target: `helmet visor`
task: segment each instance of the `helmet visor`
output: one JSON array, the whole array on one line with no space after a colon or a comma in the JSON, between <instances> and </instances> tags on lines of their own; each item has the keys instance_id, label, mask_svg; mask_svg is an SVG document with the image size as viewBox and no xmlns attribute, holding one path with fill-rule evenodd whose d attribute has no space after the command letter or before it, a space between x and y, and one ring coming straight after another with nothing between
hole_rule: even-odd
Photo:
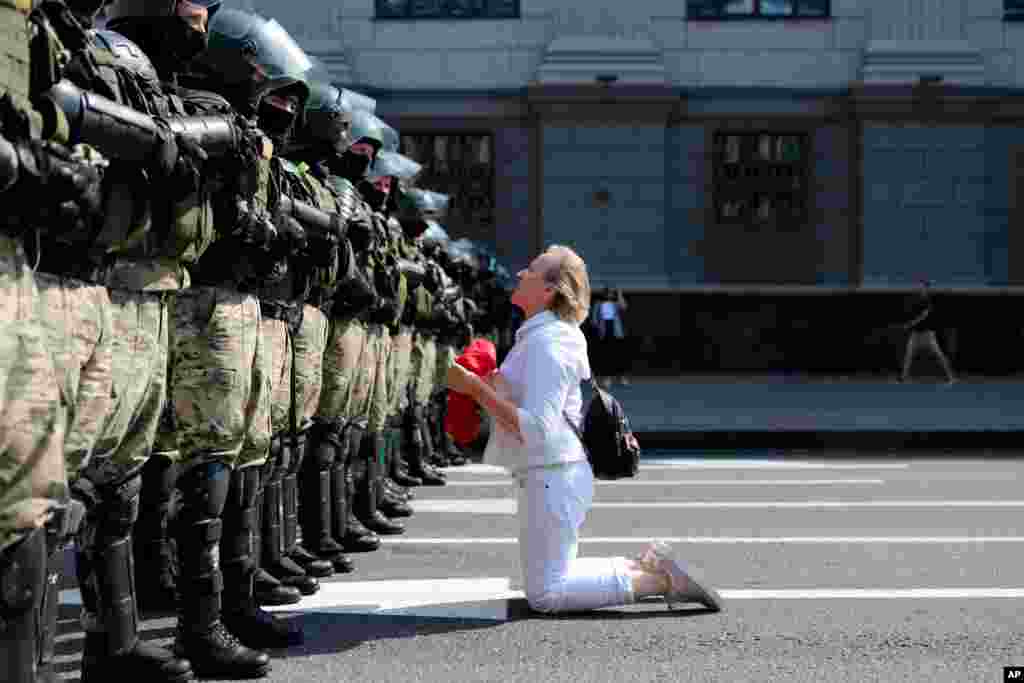
<instances>
[{"instance_id":1,"label":"helmet visor","mask_svg":"<svg viewBox=\"0 0 1024 683\"><path fill-rule=\"evenodd\" d=\"M284 76L300 79L314 66L308 56L284 28L274 19L269 20L259 15L246 13L232 8L222 8L214 14L209 26L211 50L223 43L243 44L255 53L251 59L262 68L268 78L278 78Z\"/></svg>"}]
</instances>

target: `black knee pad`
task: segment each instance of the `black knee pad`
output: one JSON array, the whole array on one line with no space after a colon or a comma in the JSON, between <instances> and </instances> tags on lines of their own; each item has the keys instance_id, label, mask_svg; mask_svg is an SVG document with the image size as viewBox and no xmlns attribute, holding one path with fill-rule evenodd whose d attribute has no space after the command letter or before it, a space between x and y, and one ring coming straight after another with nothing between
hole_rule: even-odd
<instances>
[{"instance_id":1,"label":"black knee pad","mask_svg":"<svg viewBox=\"0 0 1024 683\"><path fill-rule=\"evenodd\" d=\"M0 615L8 616L22 613L32 608L44 588L44 574L46 558L45 531L37 528L21 540L0 552Z\"/></svg>"},{"instance_id":2,"label":"black knee pad","mask_svg":"<svg viewBox=\"0 0 1024 683\"><path fill-rule=\"evenodd\" d=\"M138 518L142 479L140 475L136 473L120 481L99 483L90 478L87 474L79 477L71 486L73 496L85 506L85 515L83 532L95 539L118 539L128 535Z\"/></svg>"},{"instance_id":3,"label":"black knee pad","mask_svg":"<svg viewBox=\"0 0 1024 683\"><path fill-rule=\"evenodd\" d=\"M215 461L201 463L190 467L186 466L185 470L179 477L177 485L182 494L181 505L178 515L178 521L182 523L192 523L199 520L220 517L227 499L230 483L231 468L223 462Z\"/></svg>"}]
</instances>

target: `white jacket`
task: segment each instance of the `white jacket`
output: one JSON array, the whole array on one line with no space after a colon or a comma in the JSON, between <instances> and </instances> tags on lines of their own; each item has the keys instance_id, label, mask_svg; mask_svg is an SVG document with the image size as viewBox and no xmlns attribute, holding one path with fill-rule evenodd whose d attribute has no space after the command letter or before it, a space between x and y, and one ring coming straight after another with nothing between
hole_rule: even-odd
<instances>
[{"instance_id":1,"label":"white jacket","mask_svg":"<svg viewBox=\"0 0 1024 683\"><path fill-rule=\"evenodd\" d=\"M484 462L504 467L514 473L521 473L528 468L586 460L586 455L577 437L563 415L564 410L577 426L581 423L582 405L581 381L589 379L591 374L587 352L587 342L579 326L565 322L549 311L544 311L527 320L516 333L516 341L500 368L504 381L497 382L495 388L499 397L517 405L522 442L502 428L501 424L492 420L492 429L484 456Z\"/></svg>"}]
</instances>

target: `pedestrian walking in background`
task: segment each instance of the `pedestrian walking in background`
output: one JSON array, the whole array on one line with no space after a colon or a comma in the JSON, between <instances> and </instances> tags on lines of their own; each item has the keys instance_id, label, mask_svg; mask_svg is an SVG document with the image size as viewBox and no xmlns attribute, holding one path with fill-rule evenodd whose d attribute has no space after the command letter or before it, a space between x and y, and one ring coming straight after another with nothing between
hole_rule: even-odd
<instances>
[{"instance_id":1,"label":"pedestrian walking in background","mask_svg":"<svg viewBox=\"0 0 1024 683\"><path fill-rule=\"evenodd\" d=\"M722 606L714 590L703 588L682 563L675 561L666 542L654 542L635 559L622 557L578 558L579 530L593 501L594 486L593 472L581 443L568 420L580 424L583 405L580 382L591 377L586 340L579 327L587 315L590 301L589 281L585 261L568 247L552 246L518 274L519 281L510 301L523 310L526 320L516 334L516 342L497 372L484 379L454 363L448 370L448 386L478 401L495 420L483 461L510 469L518 481L519 546L526 599L534 611L557 613L628 604L649 596L663 596L669 605L696 602L716 611Z\"/></svg>"},{"instance_id":2,"label":"pedestrian walking in background","mask_svg":"<svg viewBox=\"0 0 1024 683\"><path fill-rule=\"evenodd\" d=\"M939 345L936 333L936 317L934 311L934 307L930 294L930 282L922 279L920 291L913 298L910 304L910 313L913 317L902 326L910 332L906 345L902 367L900 381L904 382L908 381L910 368L914 359L921 350L926 350L939 360L947 379L947 384L952 385L956 381L951 364Z\"/></svg>"},{"instance_id":3,"label":"pedestrian walking in background","mask_svg":"<svg viewBox=\"0 0 1024 683\"><path fill-rule=\"evenodd\" d=\"M592 304L590 321L594 327L598 348L596 356L599 360L600 374L604 376L602 384L607 387L616 379L623 384L630 383L625 375L627 369L628 355L625 348L625 331L623 319L627 306L622 290L605 288Z\"/></svg>"}]
</instances>

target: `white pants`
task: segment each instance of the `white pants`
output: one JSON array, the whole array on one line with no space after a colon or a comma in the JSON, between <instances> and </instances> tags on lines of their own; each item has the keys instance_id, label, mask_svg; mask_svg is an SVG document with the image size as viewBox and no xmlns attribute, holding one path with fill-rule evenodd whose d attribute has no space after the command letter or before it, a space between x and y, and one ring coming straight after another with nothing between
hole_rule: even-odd
<instances>
[{"instance_id":1,"label":"white pants","mask_svg":"<svg viewBox=\"0 0 1024 683\"><path fill-rule=\"evenodd\" d=\"M534 610L550 613L586 610L634 602L632 581L626 570L626 558L578 558L579 530L592 503L594 488L592 470L586 460L556 469L532 468L519 476L518 511L520 522L519 543L525 593L529 604Z\"/></svg>"}]
</instances>

